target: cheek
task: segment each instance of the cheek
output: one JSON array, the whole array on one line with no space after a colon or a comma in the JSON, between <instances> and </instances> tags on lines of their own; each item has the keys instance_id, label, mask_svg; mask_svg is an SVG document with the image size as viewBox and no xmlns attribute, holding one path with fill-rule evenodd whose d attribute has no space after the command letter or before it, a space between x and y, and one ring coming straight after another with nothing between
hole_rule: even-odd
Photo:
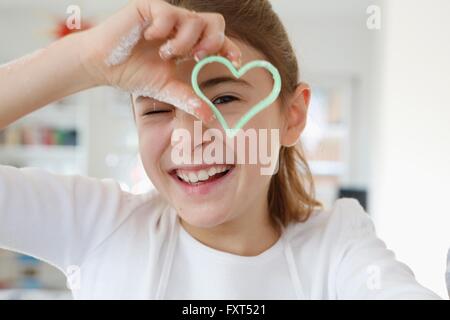
<instances>
[{"instance_id":1,"label":"cheek","mask_svg":"<svg viewBox=\"0 0 450 320\"><path fill-rule=\"evenodd\" d=\"M246 128L253 128L257 130L260 129L278 129L281 131L284 125L284 119L282 113L281 106L279 103L275 103L270 106L262 111L253 118L246 126Z\"/></svg>"},{"instance_id":2,"label":"cheek","mask_svg":"<svg viewBox=\"0 0 450 320\"><path fill-rule=\"evenodd\" d=\"M266 185L270 182L270 178L272 170L276 170L283 131L283 117L280 108L282 107L278 104L274 104L260 113L247 125L247 129L255 129L256 143L252 144L248 143L246 145L246 156L247 158L252 156L257 159L257 166L251 165L246 167L249 169L248 174L251 175L254 181L258 180L261 185Z\"/></svg>"},{"instance_id":3,"label":"cheek","mask_svg":"<svg viewBox=\"0 0 450 320\"><path fill-rule=\"evenodd\" d=\"M147 174L152 181L157 178L160 166L165 152L169 149L172 130L170 124L160 125L148 124L140 127L139 130L139 149L143 165Z\"/></svg>"}]
</instances>

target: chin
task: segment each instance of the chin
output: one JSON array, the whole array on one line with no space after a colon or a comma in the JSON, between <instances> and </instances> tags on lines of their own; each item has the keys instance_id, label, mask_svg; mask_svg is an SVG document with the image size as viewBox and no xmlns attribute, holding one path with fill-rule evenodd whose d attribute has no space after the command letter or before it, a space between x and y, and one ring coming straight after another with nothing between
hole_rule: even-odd
<instances>
[{"instance_id":1,"label":"chin","mask_svg":"<svg viewBox=\"0 0 450 320\"><path fill-rule=\"evenodd\" d=\"M167 183L167 192L170 196L172 204L177 210L179 216L187 223L193 226L205 228L211 228L220 225L230 219L230 215L235 211L235 204L239 203L238 196L239 174L240 170L239 166L231 165L214 164L212 165L198 165L169 168L166 173Z\"/></svg>"},{"instance_id":2,"label":"chin","mask_svg":"<svg viewBox=\"0 0 450 320\"><path fill-rule=\"evenodd\" d=\"M231 216L232 209L219 204L220 203L209 204L208 202L203 204L195 204L180 206L176 207L179 208L177 211L181 219L190 225L195 227L202 228L213 228L222 224L230 220Z\"/></svg>"}]
</instances>

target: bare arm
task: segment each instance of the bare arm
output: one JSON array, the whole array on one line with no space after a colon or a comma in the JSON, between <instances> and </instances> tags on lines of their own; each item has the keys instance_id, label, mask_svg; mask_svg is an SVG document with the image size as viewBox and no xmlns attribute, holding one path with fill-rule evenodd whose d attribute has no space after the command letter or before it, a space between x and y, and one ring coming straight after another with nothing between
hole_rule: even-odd
<instances>
[{"instance_id":1,"label":"bare arm","mask_svg":"<svg viewBox=\"0 0 450 320\"><path fill-rule=\"evenodd\" d=\"M0 66L0 129L43 106L67 96L96 85L95 81L86 70L80 61L79 44L83 34L73 34L53 43L47 47L7 64Z\"/></svg>"},{"instance_id":2,"label":"bare arm","mask_svg":"<svg viewBox=\"0 0 450 320\"><path fill-rule=\"evenodd\" d=\"M225 36L225 23L222 16L214 13L195 13L185 9L173 6L162 0L134 0L104 22L92 29L68 36L32 54L0 67L0 130L21 117L51 102L82 90L101 85L110 85L131 93L138 93L173 105L206 121L211 120L212 112L206 103L200 100L189 85L176 79L175 64L177 58L190 56L200 58L206 55L221 54L239 65L241 52L234 42Z\"/></svg>"}]
</instances>

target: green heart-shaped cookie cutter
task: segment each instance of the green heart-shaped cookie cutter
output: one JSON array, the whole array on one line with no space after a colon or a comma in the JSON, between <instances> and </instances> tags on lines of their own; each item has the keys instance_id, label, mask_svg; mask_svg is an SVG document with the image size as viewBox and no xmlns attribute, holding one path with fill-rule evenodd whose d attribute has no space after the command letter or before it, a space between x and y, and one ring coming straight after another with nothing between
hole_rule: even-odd
<instances>
[{"instance_id":1,"label":"green heart-shaped cookie cutter","mask_svg":"<svg viewBox=\"0 0 450 320\"><path fill-rule=\"evenodd\" d=\"M281 91L282 80L279 72L277 68L273 66L270 62L262 60L256 60L248 63L239 70L238 71L229 60L220 56L210 56L198 62L193 69L191 80L193 89L198 96L209 105L221 125L224 129L228 137L232 138L236 135L238 131L244 127L253 117L276 101ZM250 70L256 68L264 68L272 74L274 81L273 88L269 96L264 99L250 109L237 123L234 128L230 128L228 124L221 113L213 103L202 92L198 84L198 75L204 66L211 63L220 63L226 66L236 78L240 78Z\"/></svg>"}]
</instances>

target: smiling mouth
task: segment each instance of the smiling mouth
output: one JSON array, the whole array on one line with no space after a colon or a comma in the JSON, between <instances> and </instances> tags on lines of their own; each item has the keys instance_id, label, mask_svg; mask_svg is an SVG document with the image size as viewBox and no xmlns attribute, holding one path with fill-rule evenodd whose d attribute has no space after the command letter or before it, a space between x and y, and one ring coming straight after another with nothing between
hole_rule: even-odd
<instances>
[{"instance_id":1,"label":"smiling mouth","mask_svg":"<svg viewBox=\"0 0 450 320\"><path fill-rule=\"evenodd\" d=\"M180 182L189 185L193 186L197 186L213 182L222 178L229 174L236 166L230 165L213 165L200 169L175 169L170 172L171 175Z\"/></svg>"}]
</instances>

